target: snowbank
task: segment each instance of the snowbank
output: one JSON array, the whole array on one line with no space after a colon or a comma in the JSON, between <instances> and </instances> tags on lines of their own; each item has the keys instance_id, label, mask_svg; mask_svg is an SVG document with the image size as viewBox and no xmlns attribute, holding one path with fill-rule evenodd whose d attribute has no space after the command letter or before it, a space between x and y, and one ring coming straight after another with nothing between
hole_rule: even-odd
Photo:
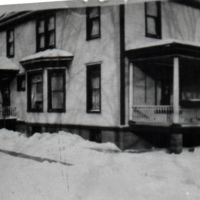
<instances>
[{"instance_id":1,"label":"snowbank","mask_svg":"<svg viewBox=\"0 0 200 200\"><path fill-rule=\"evenodd\" d=\"M20 152L35 156L46 157L71 164L73 165L67 166L60 163L38 162L34 160L15 157L0 153L0 200L14 200L18 199L23 200L94 200L147 200L160 200L177 199L186 200L191 199L195 200L199 199L200 189L200 149L197 147L193 153L189 152L184 149L183 153L179 155L173 154L168 154L164 151L158 151L136 154L121 152L114 144L98 144L83 140L81 137L69 133L61 132L54 134L45 133L43 134L36 134L29 138L25 137L23 134L2 129L0 132L0 149ZM110 153L110 151L119 151L119 153Z\"/></svg>"},{"instance_id":2,"label":"snowbank","mask_svg":"<svg viewBox=\"0 0 200 200\"><path fill-rule=\"evenodd\" d=\"M103 143L101 144L85 140L81 137L77 135L61 131L60 132L51 134L52 133L35 133L32 137L27 138L25 134L22 134L18 132L11 131L4 129L0 129L0 149L5 150L12 151L25 154L27 155L55 160L61 162L73 163L74 164L81 161L83 157L85 161L85 156L89 154L91 150L94 150L102 152L112 152L116 151L119 152L120 150L118 147L111 143Z\"/></svg>"}]
</instances>

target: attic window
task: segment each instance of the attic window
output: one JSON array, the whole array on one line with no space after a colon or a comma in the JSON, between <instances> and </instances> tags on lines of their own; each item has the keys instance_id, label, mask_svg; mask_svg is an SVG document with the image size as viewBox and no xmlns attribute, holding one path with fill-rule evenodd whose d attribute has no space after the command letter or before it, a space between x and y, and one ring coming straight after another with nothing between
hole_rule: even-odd
<instances>
[{"instance_id":1,"label":"attic window","mask_svg":"<svg viewBox=\"0 0 200 200\"><path fill-rule=\"evenodd\" d=\"M145 15L146 33L146 37L161 38L161 6L160 2L146 2L145 5Z\"/></svg>"}]
</instances>

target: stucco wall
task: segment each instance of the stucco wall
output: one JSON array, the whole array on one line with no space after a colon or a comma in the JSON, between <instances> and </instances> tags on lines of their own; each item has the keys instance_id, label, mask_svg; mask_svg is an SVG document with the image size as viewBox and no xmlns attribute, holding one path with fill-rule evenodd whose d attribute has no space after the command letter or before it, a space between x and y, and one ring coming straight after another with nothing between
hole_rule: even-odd
<instances>
[{"instance_id":1,"label":"stucco wall","mask_svg":"<svg viewBox=\"0 0 200 200\"><path fill-rule=\"evenodd\" d=\"M71 63L66 69L66 113L47 113L47 71L44 69L44 82L43 87L44 109L44 113L26 113L27 107L26 103L27 99L27 88L25 92L17 92L16 79L11 83L11 96L12 106L17 106L17 114L20 119L26 122L33 123L46 123L86 125L114 126L119 124L120 118L120 99L119 64L119 49L119 7L117 6L109 7L101 7L101 38L88 41L86 41L86 21L85 10L84 8L56 11L56 48L68 51L72 53L74 57ZM86 111L86 64L97 62L101 62L101 114L88 114ZM18 63L22 58L35 53L36 49L35 22L34 20L15 27L15 56L12 60L20 67L20 72L24 72L23 67ZM6 56L6 36L5 32L1 32L0 35L0 55Z\"/></svg>"}]
</instances>

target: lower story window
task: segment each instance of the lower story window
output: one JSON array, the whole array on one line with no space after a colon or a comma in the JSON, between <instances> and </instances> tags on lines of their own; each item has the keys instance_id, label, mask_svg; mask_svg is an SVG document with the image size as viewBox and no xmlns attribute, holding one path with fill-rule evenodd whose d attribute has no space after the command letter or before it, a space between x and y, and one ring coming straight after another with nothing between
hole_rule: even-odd
<instances>
[{"instance_id":1,"label":"lower story window","mask_svg":"<svg viewBox=\"0 0 200 200\"><path fill-rule=\"evenodd\" d=\"M87 112L95 112L99 113L101 109L101 95L100 90L101 92L100 85L101 87L100 78L100 64L97 64L93 65L88 65L87 68Z\"/></svg>"},{"instance_id":2,"label":"lower story window","mask_svg":"<svg viewBox=\"0 0 200 200\"><path fill-rule=\"evenodd\" d=\"M41 112L43 111L43 73L42 71L38 71L36 72L32 72L28 74L28 111L32 111Z\"/></svg>"},{"instance_id":3,"label":"lower story window","mask_svg":"<svg viewBox=\"0 0 200 200\"><path fill-rule=\"evenodd\" d=\"M63 69L57 69L55 70L48 70L48 111L51 112L65 112L65 70Z\"/></svg>"}]
</instances>

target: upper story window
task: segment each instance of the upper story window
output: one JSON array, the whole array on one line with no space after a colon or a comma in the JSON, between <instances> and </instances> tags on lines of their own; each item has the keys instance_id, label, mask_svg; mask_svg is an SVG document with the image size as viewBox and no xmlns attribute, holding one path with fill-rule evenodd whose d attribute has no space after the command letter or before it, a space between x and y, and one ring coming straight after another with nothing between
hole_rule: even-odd
<instances>
[{"instance_id":1,"label":"upper story window","mask_svg":"<svg viewBox=\"0 0 200 200\"><path fill-rule=\"evenodd\" d=\"M88 65L87 68L87 112L95 113L99 113L101 110L101 85L100 68L100 64L96 64L92 65Z\"/></svg>"},{"instance_id":2,"label":"upper story window","mask_svg":"<svg viewBox=\"0 0 200 200\"><path fill-rule=\"evenodd\" d=\"M48 70L48 111L51 112L65 112L65 69L50 69L52 70Z\"/></svg>"},{"instance_id":3,"label":"upper story window","mask_svg":"<svg viewBox=\"0 0 200 200\"><path fill-rule=\"evenodd\" d=\"M161 6L160 2L146 2L145 5L145 16L146 32L146 36L149 37L157 38L161 38Z\"/></svg>"},{"instance_id":4,"label":"upper story window","mask_svg":"<svg viewBox=\"0 0 200 200\"><path fill-rule=\"evenodd\" d=\"M37 52L40 51L52 48L55 48L55 17L54 15L50 15L50 16L37 20L36 27L36 40L37 40L36 44L36 48Z\"/></svg>"},{"instance_id":5,"label":"upper story window","mask_svg":"<svg viewBox=\"0 0 200 200\"><path fill-rule=\"evenodd\" d=\"M42 112L43 110L43 71L41 70L37 71L29 72L28 75L28 111L31 112Z\"/></svg>"},{"instance_id":6,"label":"upper story window","mask_svg":"<svg viewBox=\"0 0 200 200\"><path fill-rule=\"evenodd\" d=\"M14 57L14 29L10 29L8 30L7 31L7 57Z\"/></svg>"},{"instance_id":7,"label":"upper story window","mask_svg":"<svg viewBox=\"0 0 200 200\"><path fill-rule=\"evenodd\" d=\"M100 38L100 7L90 7L92 8L87 8L86 12L87 16L87 40L98 38Z\"/></svg>"}]
</instances>

